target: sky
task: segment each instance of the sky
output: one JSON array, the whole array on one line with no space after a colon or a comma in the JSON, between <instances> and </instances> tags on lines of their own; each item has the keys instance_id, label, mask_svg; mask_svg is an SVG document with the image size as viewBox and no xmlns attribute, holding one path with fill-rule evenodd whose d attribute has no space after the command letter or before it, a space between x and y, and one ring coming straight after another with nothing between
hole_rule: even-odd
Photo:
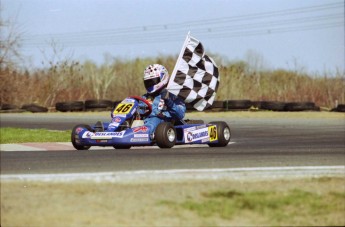
<instances>
[{"instance_id":1,"label":"sky","mask_svg":"<svg viewBox=\"0 0 345 227\"><path fill-rule=\"evenodd\" d=\"M90 60L102 65L110 56L128 59L154 57L161 55L178 55L188 31L196 38L201 41L208 55L215 55L219 56L217 64L220 65L226 62L243 60L258 68L298 70L319 74L345 71L344 22L344 0L190 0L28 0L1 0L1 19L14 21L21 34L21 53L24 57L23 66L31 68L43 67L47 62L67 58L82 62Z\"/></svg>"}]
</instances>

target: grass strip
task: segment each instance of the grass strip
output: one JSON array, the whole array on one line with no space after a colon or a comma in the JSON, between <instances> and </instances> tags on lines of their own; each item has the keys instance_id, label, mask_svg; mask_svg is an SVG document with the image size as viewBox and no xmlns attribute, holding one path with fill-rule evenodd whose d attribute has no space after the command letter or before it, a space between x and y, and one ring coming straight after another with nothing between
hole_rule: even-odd
<instances>
[{"instance_id":1,"label":"grass strip","mask_svg":"<svg viewBox=\"0 0 345 227\"><path fill-rule=\"evenodd\" d=\"M316 219L324 224L335 225L339 224L338 220L329 220L329 216L340 211L344 211L345 192L328 192L322 195L298 189L294 189L283 193L275 191L258 191L244 192L236 190L222 191L218 191L207 193L203 193L203 197L202 201L189 199L181 203L170 202L170 206L175 206L192 211L202 217L208 217L217 216L223 219L231 220L238 216L245 216L244 214L252 213L258 216L263 217L273 225L281 225L285 223L289 223L308 225L312 225Z\"/></svg>"},{"instance_id":2,"label":"grass strip","mask_svg":"<svg viewBox=\"0 0 345 227\"><path fill-rule=\"evenodd\" d=\"M63 131L52 130L42 129L30 129L14 128L7 127L3 128L0 128L0 143L3 144L19 143L34 142L69 142L71 133L69 130Z\"/></svg>"},{"instance_id":3,"label":"grass strip","mask_svg":"<svg viewBox=\"0 0 345 227\"><path fill-rule=\"evenodd\" d=\"M8 226L326 226L345 226L345 204L344 177L321 177L319 178L260 180L253 181L244 179L238 180L183 181L161 182L134 182L129 184L120 183L84 181L76 182L63 182L5 181L1 181L1 226Z\"/></svg>"}]
</instances>

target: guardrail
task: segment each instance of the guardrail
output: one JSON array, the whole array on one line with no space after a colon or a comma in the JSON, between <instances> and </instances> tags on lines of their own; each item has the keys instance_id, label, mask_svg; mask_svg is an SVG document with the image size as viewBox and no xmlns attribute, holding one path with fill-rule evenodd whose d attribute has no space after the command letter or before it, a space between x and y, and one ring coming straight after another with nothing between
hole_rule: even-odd
<instances>
[{"instance_id":1,"label":"guardrail","mask_svg":"<svg viewBox=\"0 0 345 227\"><path fill-rule=\"evenodd\" d=\"M215 100L212 106L206 110L214 112L219 111L286 111L290 112L295 111L324 111L345 112L345 104L338 104L336 108L331 109L325 108L321 108L317 106L312 102L291 102L269 101L234 100L222 100L224 101ZM10 113L27 112L27 111L35 113L40 112L69 112L92 111L109 111L113 109L120 101L114 101L102 99L97 100L76 101L60 102L56 103L54 107L47 108L36 104L27 104L20 107L10 104L2 104L0 107L0 113ZM188 112L196 111L191 104L187 103L186 106Z\"/></svg>"}]
</instances>

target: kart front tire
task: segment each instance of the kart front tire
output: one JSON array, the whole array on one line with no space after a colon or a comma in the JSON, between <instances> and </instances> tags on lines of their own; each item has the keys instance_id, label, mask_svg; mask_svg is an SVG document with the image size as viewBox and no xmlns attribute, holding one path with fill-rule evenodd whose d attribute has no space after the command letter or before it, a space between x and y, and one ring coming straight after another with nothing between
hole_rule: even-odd
<instances>
[{"instance_id":1,"label":"kart front tire","mask_svg":"<svg viewBox=\"0 0 345 227\"><path fill-rule=\"evenodd\" d=\"M155 136L156 144L161 148L170 148L174 146L176 142L176 131L172 124L168 122L161 122L157 127L155 131Z\"/></svg>"},{"instance_id":2,"label":"kart front tire","mask_svg":"<svg viewBox=\"0 0 345 227\"><path fill-rule=\"evenodd\" d=\"M91 147L89 146L81 145L79 139L78 133L76 131L77 128L84 128L88 130L89 131L91 131L92 130L90 126L85 124L78 124L80 125L76 125L72 130L71 137L71 141L74 148L78 150L87 150Z\"/></svg>"},{"instance_id":3,"label":"kart front tire","mask_svg":"<svg viewBox=\"0 0 345 227\"><path fill-rule=\"evenodd\" d=\"M217 121L219 122L210 122L210 124L216 125L217 129L218 138L218 142L217 143L213 143L207 144L211 147L222 147L227 146L227 145L230 141L231 134L230 129L230 128L227 123L222 121Z\"/></svg>"}]
</instances>

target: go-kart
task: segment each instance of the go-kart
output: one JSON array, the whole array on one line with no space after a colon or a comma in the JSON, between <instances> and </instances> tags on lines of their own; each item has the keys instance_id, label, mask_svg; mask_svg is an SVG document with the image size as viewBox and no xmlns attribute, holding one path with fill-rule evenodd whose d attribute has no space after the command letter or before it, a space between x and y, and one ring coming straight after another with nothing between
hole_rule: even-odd
<instances>
[{"instance_id":1,"label":"go-kart","mask_svg":"<svg viewBox=\"0 0 345 227\"><path fill-rule=\"evenodd\" d=\"M74 147L78 150L86 150L93 146L112 146L116 149L128 149L134 146L151 146L156 145L162 148L170 148L175 145L188 144L207 144L211 147L220 147L227 146L230 140L230 127L224 122L220 121L207 123L207 124L200 120L182 120L171 122L164 122L159 124L153 134L149 135L150 127L145 125L143 119L152 113L152 106L149 101L139 96L131 96L126 98L115 107L111 114L112 122L104 123L99 121L92 127L85 124L79 124L74 127L71 134L71 141Z\"/></svg>"}]
</instances>

